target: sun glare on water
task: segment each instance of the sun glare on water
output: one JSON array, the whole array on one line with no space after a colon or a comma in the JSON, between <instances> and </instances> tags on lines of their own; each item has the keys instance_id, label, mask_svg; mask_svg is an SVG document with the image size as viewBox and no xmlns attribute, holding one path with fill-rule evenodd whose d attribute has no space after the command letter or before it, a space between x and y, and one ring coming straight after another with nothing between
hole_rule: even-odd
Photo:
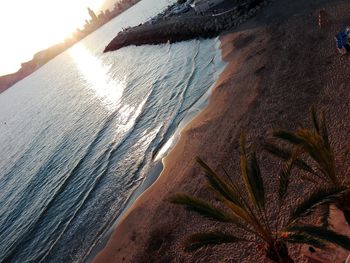
<instances>
[{"instance_id":1,"label":"sun glare on water","mask_svg":"<svg viewBox=\"0 0 350 263\"><path fill-rule=\"evenodd\" d=\"M84 20L89 18L87 7L91 7L97 14L105 0L30 0L0 0L0 7L1 12L0 21L1 42L0 49L0 75L11 73L19 69L21 63L30 60L35 53L50 46L63 41L66 38L70 36L73 31L84 24Z\"/></svg>"},{"instance_id":2,"label":"sun glare on water","mask_svg":"<svg viewBox=\"0 0 350 263\"><path fill-rule=\"evenodd\" d=\"M125 88L125 79L121 80L115 80L110 77L108 72L109 68L102 63L99 58L90 53L90 52L83 44L79 43L70 49L70 55L74 60L76 64L78 69L86 82L86 86L94 95L105 107L107 110L114 111L119 104Z\"/></svg>"}]
</instances>

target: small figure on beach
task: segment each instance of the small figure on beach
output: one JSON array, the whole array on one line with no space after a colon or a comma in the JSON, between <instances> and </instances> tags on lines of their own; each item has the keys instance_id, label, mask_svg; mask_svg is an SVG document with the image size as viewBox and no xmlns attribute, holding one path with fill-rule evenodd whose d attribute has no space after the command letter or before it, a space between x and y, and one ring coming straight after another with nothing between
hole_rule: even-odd
<instances>
[{"instance_id":1,"label":"small figure on beach","mask_svg":"<svg viewBox=\"0 0 350 263\"><path fill-rule=\"evenodd\" d=\"M345 30L339 33L335 36L336 43L338 51L342 54L347 54L349 51L350 53L350 46L349 42L350 34L350 28L348 25Z\"/></svg>"},{"instance_id":2,"label":"small figure on beach","mask_svg":"<svg viewBox=\"0 0 350 263\"><path fill-rule=\"evenodd\" d=\"M329 16L325 9L324 8L320 10L318 16L318 24L319 28L324 28L327 24L328 26L330 19L329 21Z\"/></svg>"}]
</instances>

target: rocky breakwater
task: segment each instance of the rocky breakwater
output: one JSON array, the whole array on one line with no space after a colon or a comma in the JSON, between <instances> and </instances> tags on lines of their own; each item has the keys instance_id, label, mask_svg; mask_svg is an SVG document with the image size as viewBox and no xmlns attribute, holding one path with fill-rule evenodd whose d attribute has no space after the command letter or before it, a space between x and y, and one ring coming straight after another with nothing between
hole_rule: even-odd
<instances>
[{"instance_id":1,"label":"rocky breakwater","mask_svg":"<svg viewBox=\"0 0 350 263\"><path fill-rule=\"evenodd\" d=\"M237 26L253 16L269 3L267 0L251 0L232 7L228 10L217 14L212 13L208 14L208 13L200 15L196 14L188 16L179 15L160 19L155 22L149 22L135 27L129 28L119 33L106 47L104 51L105 52L117 50L123 47L131 45L158 44L170 42L171 43L198 38L211 38L217 36L223 31Z\"/></svg>"}]
</instances>

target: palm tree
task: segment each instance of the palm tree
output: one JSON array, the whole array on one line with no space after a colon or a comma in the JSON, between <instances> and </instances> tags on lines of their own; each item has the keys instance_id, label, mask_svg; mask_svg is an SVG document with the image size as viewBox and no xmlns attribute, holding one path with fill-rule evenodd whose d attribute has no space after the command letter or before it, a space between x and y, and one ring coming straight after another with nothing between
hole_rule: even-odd
<instances>
[{"instance_id":1,"label":"palm tree","mask_svg":"<svg viewBox=\"0 0 350 263\"><path fill-rule=\"evenodd\" d=\"M272 154L286 160L286 168L291 170L294 165L306 172L301 175L303 179L311 182L316 185L338 187L336 186L350 187L349 180L346 176L341 176L345 172L341 170L344 166L343 163L348 152L345 152L341 158L341 164L337 164L333 148L330 143L324 111L318 117L314 107L311 108L311 116L312 128L301 127L294 131L279 130L272 134L277 138L292 145L292 150L278 146L270 142L263 142L264 149ZM350 223L350 195L343 195L337 202L338 208L342 210L347 221ZM284 185L280 193L280 197L286 194L290 180L291 171L288 173L280 176L280 184ZM326 206L322 220L325 226L328 226L329 208ZM305 157L313 161L313 168L305 161Z\"/></svg>"},{"instance_id":2,"label":"palm tree","mask_svg":"<svg viewBox=\"0 0 350 263\"><path fill-rule=\"evenodd\" d=\"M185 206L186 208L212 220L227 223L240 229L247 234L237 235L226 231L222 232L221 231L196 233L185 240L185 251L192 251L207 245L216 245L225 243L246 242L254 243L260 247L264 247L266 257L275 262L282 263L289 263L294 262L289 255L288 250L287 243L297 243L308 244L318 248L325 248L328 242L338 245L346 249L350 250L350 239L345 236L328 229L312 225L301 224L300 221L312 212L318 205L333 203L338 197L346 192L348 189L340 186L320 189L311 195L302 202L291 212L288 220L281 226L282 223L274 222L269 221L266 206L265 189L258 162L254 152L249 157L246 152L245 143L245 136L241 135L241 149L240 160L241 174L244 185L243 189L225 172L225 179L215 172L201 159L197 157L197 162L204 169L209 189L221 204L222 209L205 200L185 194L178 194L171 197L169 202ZM280 212L283 202L278 202ZM285 169L284 173L289 173ZM255 238L248 238L254 236Z\"/></svg>"}]
</instances>

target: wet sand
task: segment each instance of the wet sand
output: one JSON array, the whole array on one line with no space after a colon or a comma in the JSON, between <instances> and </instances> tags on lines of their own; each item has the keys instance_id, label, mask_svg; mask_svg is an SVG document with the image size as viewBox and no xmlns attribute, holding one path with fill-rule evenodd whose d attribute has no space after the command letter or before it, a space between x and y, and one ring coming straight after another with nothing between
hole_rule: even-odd
<instances>
[{"instance_id":1,"label":"wet sand","mask_svg":"<svg viewBox=\"0 0 350 263\"><path fill-rule=\"evenodd\" d=\"M95 263L115 262L267 262L254 246L245 244L234 244L203 248L194 253L183 253L181 244L185 237L200 230L221 229L236 231L234 227L212 222L171 204L166 201L172 194L184 192L205 198L212 198L206 189L204 177L200 169L194 162L195 156L200 156L219 172L220 165L226 168L234 177L239 175L238 142L239 135L243 131L248 133L250 147L257 147L262 137L268 137L273 129L282 128L292 129L299 123L307 123L309 114L309 107L313 105L326 110L331 138L335 149L340 150L344 149L350 133L350 99L349 95L350 83L350 56L340 56L335 48L334 35L350 22L350 3L346 1L330 1L322 0L296 1L280 0L265 9L255 18L221 37L223 58L229 63L216 85L207 108L200 113L182 132L180 140L164 160L165 168L157 180L132 206L125 214L116 228L106 246L95 259ZM278 220L274 207L276 200L276 185L278 161L260 151L259 156L265 183L269 186L269 220ZM310 190L311 186L299 180L296 175L291 185L289 201L291 206ZM320 29L317 23L318 11L324 7L330 16L331 24ZM294 246L289 249L296 262L303 262L299 246Z\"/></svg>"}]
</instances>

